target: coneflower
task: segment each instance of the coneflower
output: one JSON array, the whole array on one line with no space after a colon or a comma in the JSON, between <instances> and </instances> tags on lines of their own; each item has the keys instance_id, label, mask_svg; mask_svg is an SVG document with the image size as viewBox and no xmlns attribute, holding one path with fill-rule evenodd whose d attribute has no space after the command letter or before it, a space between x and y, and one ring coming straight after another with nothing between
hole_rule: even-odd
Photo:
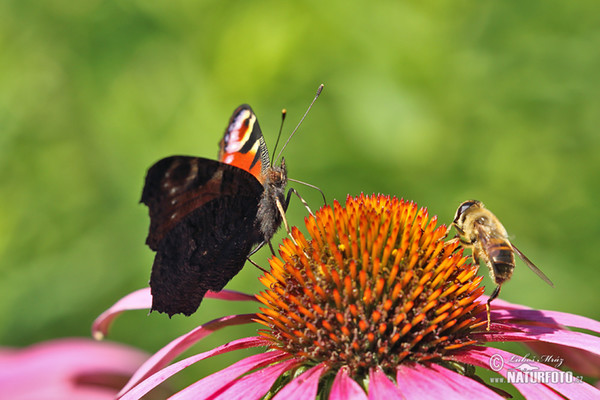
<instances>
[{"instance_id":1,"label":"coneflower","mask_svg":"<svg viewBox=\"0 0 600 400\"><path fill-rule=\"evenodd\" d=\"M191 364L221 353L248 347L265 347L267 351L244 359L183 389L171 398L313 399L317 397L334 399L441 398L501 398L506 393L485 383L474 372L477 366L495 371L510 381L515 373L529 373L527 382L517 380L512 384L526 397L579 398L600 396L599 390L570 376L577 384L546 378L563 372L532 359L530 365L546 375L519 370L518 356L483 344L502 341L550 343L558 348L575 348L593 355L600 355L600 340L595 336L567 330L569 326L600 332L600 323L586 318L557 312L533 310L499 301L493 303L491 331L486 331L485 300L477 266L469 262L456 241L446 240L447 228L414 203L387 196L347 197L345 205L326 206L306 220L307 238L295 227L279 248L280 257L270 258L271 270L259 278L267 289L255 297L262 303L259 314L225 317L208 323L175 340L153 356L121 391L122 398L139 398L172 375ZM256 337L244 338L169 365L170 361L193 343L222 326L251 321L263 324ZM144 290L117 304L96 321L95 331L107 330L107 322L124 309L150 307L149 293ZM134 307L129 306L134 298L143 300ZM223 291L218 296L242 296Z\"/></svg>"}]
</instances>

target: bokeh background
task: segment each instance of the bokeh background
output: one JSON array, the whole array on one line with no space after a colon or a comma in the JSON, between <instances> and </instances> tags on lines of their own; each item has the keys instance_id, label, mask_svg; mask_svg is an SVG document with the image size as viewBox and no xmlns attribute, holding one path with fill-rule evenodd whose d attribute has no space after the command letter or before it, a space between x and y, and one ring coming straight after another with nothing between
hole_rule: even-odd
<instances>
[{"instance_id":1,"label":"bokeh background","mask_svg":"<svg viewBox=\"0 0 600 400\"><path fill-rule=\"evenodd\" d=\"M216 158L217 146L232 110L242 102L253 105L270 148L274 146L282 108L289 110L283 136L290 133L322 82L327 86L285 153L290 177L320 186L330 201L351 194L379 192L415 200L449 223L459 203L472 197L483 201L504 223L516 244L556 283L552 290L521 263L500 296L504 299L541 308L571 312L599 319L600 253L600 189L600 8L594 0L567 2L553 0L453 2L447 3L386 1L358 4L341 1L100 1L42 1L5 0L0 3L0 345L21 346L59 336L88 336L92 320L121 296L147 285L153 254L144 244L149 222L146 208L138 204L146 169L158 159L176 153ZM120 317L110 338L153 351L200 323L229 313L252 312L254 305L206 300L199 312L189 318L132 312ZM196 346L196 352L256 331L256 326L230 328ZM259 290L258 271L249 265L227 287L253 293ZM306 210L294 199L287 216L292 224L301 225ZM321 204L320 195L310 188L294 185L315 209ZM198 367L197 374L206 373L229 361L226 356ZM262 250L254 260L264 264L270 252Z\"/></svg>"}]
</instances>

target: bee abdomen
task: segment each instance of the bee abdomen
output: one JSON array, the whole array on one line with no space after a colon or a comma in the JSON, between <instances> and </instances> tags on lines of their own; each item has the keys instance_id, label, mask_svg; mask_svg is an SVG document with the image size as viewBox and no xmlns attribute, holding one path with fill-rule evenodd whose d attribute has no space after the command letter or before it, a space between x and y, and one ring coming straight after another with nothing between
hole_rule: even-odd
<instances>
[{"instance_id":1,"label":"bee abdomen","mask_svg":"<svg viewBox=\"0 0 600 400\"><path fill-rule=\"evenodd\" d=\"M513 250L509 243L502 242L494 244L489 250L489 254L493 264L495 281L499 285L510 278L515 267L515 263Z\"/></svg>"}]
</instances>

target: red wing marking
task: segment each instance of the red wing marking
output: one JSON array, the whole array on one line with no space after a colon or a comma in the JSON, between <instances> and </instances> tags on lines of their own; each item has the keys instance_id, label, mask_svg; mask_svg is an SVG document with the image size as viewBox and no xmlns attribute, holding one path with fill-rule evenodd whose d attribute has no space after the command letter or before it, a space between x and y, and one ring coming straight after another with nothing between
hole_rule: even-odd
<instances>
[{"instance_id":1,"label":"red wing marking","mask_svg":"<svg viewBox=\"0 0 600 400\"><path fill-rule=\"evenodd\" d=\"M220 149L218 157L219 161L240 168L249 172L257 178L259 182L264 183L263 169L269 165L268 155L261 130L256 117L251 108L247 105L242 105L235 110L231 118L223 138L220 143Z\"/></svg>"}]
</instances>

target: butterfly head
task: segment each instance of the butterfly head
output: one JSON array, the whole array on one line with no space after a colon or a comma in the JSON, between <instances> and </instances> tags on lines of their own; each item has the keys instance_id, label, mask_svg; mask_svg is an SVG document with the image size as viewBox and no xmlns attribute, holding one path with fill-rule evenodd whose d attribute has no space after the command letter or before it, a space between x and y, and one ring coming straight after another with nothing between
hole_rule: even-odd
<instances>
[{"instance_id":1,"label":"butterfly head","mask_svg":"<svg viewBox=\"0 0 600 400\"><path fill-rule=\"evenodd\" d=\"M286 187L288 178L287 177L287 170L285 160L283 157L279 166L275 165L269 168L265 172L264 181L266 186L272 186L279 187L283 189Z\"/></svg>"}]
</instances>

